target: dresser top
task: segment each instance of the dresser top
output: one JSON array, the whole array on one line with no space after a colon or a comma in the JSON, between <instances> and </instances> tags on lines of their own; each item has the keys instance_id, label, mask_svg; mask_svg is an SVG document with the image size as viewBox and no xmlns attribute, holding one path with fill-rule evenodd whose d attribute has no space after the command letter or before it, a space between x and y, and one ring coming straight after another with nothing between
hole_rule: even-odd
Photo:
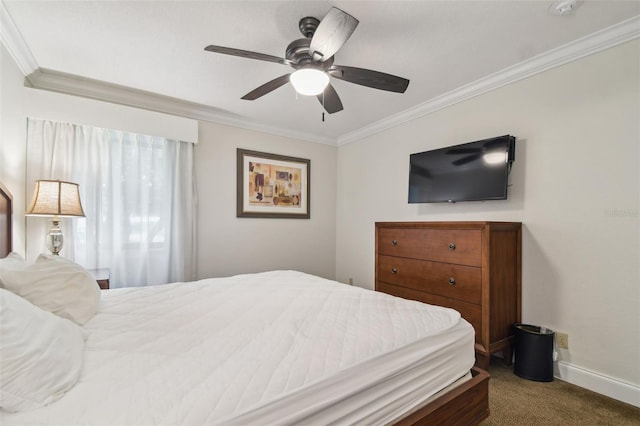
<instances>
[{"instance_id":1,"label":"dresser top","mask_svg":"<svg viewBox=\"0 0 640 426\"><path fill-rule=\"evenodd\" d=\"M375 222L376 228L432 228L455 229L483 229L487 227L498 230L516 230L521 228L522 222L516 222L484 221L432 221L426 222L412 221L406 222Z\"/></svg>"}]
</instances>

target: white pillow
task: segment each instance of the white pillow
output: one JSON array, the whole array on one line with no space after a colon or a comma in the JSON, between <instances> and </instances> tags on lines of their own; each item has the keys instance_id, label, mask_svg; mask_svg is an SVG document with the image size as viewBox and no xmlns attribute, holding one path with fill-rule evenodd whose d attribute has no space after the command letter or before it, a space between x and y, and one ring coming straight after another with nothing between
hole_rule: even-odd
<instances>
[{"instance_id":1,"label":"white pillow","mask_svg":"<svg viewBox=\"0 0 640 426\"><path fill-rule=\"evenodd\" d=\"M6 270L1 273L4 287L43 309L65 318L69 319L81 325L94 316L98 308L101 292L96 280L81 266L59 256L49 255L40 255L35 263L22 270Z\"/></svg>"},{"instance_id":2,"label":"white pillow","mask_svg":"<svg viewBox=\"0 0 640 426\"><path fill-rule=\"evenodd\" d=\"M0 259L0 287L4 287L2 279L2 272L8 270L22 270L26 268L27 264L24 258L19 254L15 252L11 252L4 258Z\"/></svg>"},{"instance_id":3,"label":"white pillow","mask_svg":"<svg viewBox=\"0 0 640 426\"><path fill-rule=\"evenodd\" d=\"M9 291L0 288L0 377L0 408L9 411L25 411L45 406L59 399L77 383L81 372L84 350L84 331L72 322L58 317L37 307Z\"/></svg>"}]
</instances>

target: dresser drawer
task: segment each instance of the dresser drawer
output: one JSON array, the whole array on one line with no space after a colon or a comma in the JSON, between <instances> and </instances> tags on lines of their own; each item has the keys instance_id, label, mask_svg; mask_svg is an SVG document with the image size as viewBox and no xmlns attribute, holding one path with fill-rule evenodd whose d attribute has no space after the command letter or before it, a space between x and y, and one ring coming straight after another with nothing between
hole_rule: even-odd
<instances>
[{"instance_id":1,"label":"dresser drawer","mask_svg":"<svg viewBox=\"0 0 640 426\"><path fill-rule=\"evenodd\" d=\"M376 282L376 291L380 291L388 294L407 299L414 300L429 304L447 307L451 308L459 312L463 318L473 326L475 333L475 338L476 342L480 342L481 338L482 322L482 310L480 305L470 303L454 299L439 296L407 288L397 286L381 282Z\"/></svg>"},{"instance_id":2,"label":"dresser drawer","mask_svg":"<svg viewBox=\"0 0 640 426\"><path fill-rule=\"evenodd\" d=\"M430 293L439 296L461 300L476 304L481 304L482 284L481 268L474 267L388 256L378 256L378 270L377 280L396 285Z\"/></svg>"},{"instance_id":3,"label":"dresser drawer","mask_svg":"<svg viewBox=\"0 0 640 426\"><path fill-rule=\"evenodd\" d=\"M377 238L377 246L378 254L466 265L481 267L482 263L481 239L482 237L481 230L475 229L411 229L379 228Z\"/></svg>"}]
</instances>

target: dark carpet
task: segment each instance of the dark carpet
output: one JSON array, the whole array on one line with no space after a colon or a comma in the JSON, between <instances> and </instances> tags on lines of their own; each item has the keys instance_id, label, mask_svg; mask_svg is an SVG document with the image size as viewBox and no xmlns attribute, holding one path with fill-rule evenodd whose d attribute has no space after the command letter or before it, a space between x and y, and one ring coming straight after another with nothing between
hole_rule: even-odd
<instances>
[{"instance_id":1,"label":"dark carpet","mask_svg":"<svg viewBox=\"0 0 640 426\"><path fill-rule=\"evenodd\" d=\"M551 382L539 382L523 379L514 374L511 366L505 366L500 358L491 359L489 390L490 417L480 424L484 426L505 425L630 425L640 425L640 408L607 397L557 379Z\"/></svg>"}]
</instances>

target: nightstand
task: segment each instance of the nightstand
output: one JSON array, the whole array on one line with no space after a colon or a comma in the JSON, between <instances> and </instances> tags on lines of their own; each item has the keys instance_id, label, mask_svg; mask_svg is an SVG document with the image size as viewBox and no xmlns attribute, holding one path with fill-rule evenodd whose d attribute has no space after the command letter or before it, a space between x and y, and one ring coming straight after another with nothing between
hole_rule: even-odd
<instances>
[{"instance_id":1,"label":"nightstand","mask_svg":"<svg viewBox=\"0 0 640 426\"><path fill-rule=\"evenodd\" d=\"M100 288L104 290L105 289L109 289L110 271L109 269L89 269L88 271L94 278L97 282Z\"/></svg>"}]
</instances>

